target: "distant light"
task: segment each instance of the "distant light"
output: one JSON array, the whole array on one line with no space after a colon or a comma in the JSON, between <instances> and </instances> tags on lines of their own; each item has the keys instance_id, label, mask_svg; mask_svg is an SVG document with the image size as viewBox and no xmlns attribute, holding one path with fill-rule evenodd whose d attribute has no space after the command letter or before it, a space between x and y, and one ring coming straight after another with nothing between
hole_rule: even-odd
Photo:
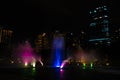
<instances>
[{"instance_id":1,"label":"distant light","mask_svg":"<svg viewBox=\"0 0 120 80\"><path fill-rule=\"evenodd\" d=\"M70 34L73 35L73 33Z\"/></svg>"},{"instance_id":2,"label":"distant light","mask_svg":"<svg viewBox=\"0 0 120 80\"><path fill-rule=\"evenodd\" d=\"M99 18L96 18L98 17L94 18L95 20Z\"/></svg>"},{"instance_id":3,"label":"distant light","mask_svg":"<svg viewBox=\"0 0 120 80\"><path fill-rule=\"evenodd\" d=\"M105 5L104 7L106 7Z\"/></svg>"},{"instance_id":4,"label":"distant light","mask_svg":"<svg viewBox=\"0 0 120 80\"><path fill-rule=\"evenodd\" d=\"M103 20L103 23L108 23L110 21L106 20Z\"/></svg>"},{"instance_id":5,"label":"distant light","mask_svg":"<svg viewBox=\"0 0 120 80\"><path fill-rule=\"evenodd\" d=\"M110 40L110 38L102 38L98 39L92 39L88 41L95 41L106 40Z\"/></svg>"},{"instance_id":6,"label":"distant light","mask_svg":"<svg viewBox=\"0 0 120 80\"><path fill-rule=\"evenodd\" d=\"M107 42L109 44L112 42Z\"/></svg>"},{"instance_id":7,"label":"distant light","mask_svg":"<svg viewBox=\"0 0 120 80\"><path fill-rule=\"evenodd\" d=\"M43 33L42 36L45 36L46 34L47 33Z\"/></svg>"},{"instance_id":8,"label":"distant light","mask_svg":"<svg viewBox=\"0 0 120 80\"><path fill-rule=\"evenodd\" d=\"M15 61L11 61L12 65L14 62Z\"/></svg>"},{"instance_id":9,"label":"distant light","mask_svg":"<svg viewBox=\"0 0 120 80\"><path fill-rule=\"evenodd\" d=\"M90 10L90 15L92 13Z\"/></svg>"},{"instance_id":10,"label":"distant light","mask_svg":"<svg viewBox=\"0 0 120 80\"><path fill-rule=\"evenodd\" d=\"M86 63L83 63L84 68L86 65Z\"/></svg>"},{"instance_id":11,"label":"distant light","mask_svg":"<svg viewBox=\"0 0 120 80\"><path fill-rule=\"evenodd\" d=\"M80 32L83 34L84 34L84 31Z\"/></svg>"},{"instance_id":12,"label":"distant light","mask_svg":"<svg viewBox=\"0 0 120 80\"><path fill-rule=\"evenodd\" d=\"M35 61L34 63L33 61L32 66L35 67L36 65Z\"/></svg>"},{"instance_id":13,"label":"distant light","mask_svg":"<svg viewBox=\"0 0 120 80\"><path fill-rule=\"evenodd\" d=\"M86 69L86 63L83 63L83 69Z\"/></svg>"},{"instance_id":14,"label":"distant light","mask_svg":"<svg viewBox=\"0 0 120 80\"><path fill-rule=\"evenodd\" d=\"M97 24L94 22L89 25L91 26L95 26Z\"/></svg>"},{"instance_id":15,"label":"distant light","mask_svg":"<svg viewBox=\"0 0 120 80\"><path fill-rule=\"evenodd\" d=\"M28 66L28 62L24 62L26 63L23 65Z\"/></svg>"},{"instance_id":16,"label":"distant light","mask_svg":"<svg viewBox=\"0 0 120 80\"><path fill-rule=\"evenodd\" d=\"M106 15L104 15L104 17L109 17Z\"/></svg>"},{"instance_id":17,"label":"distant light","mask_svg":"<svg viewBox=\"0 0 120 80\"><path fill-rule=\"evenodd\" d=\"M77 44L73 43L72 46L75 46Z\"/></svg>"},{"instance_id":18,"label":"distant light","mask_svg":"<svg viewBox=\"0 0 120 80\"><path fill-rule=\"evenodd\" d=\"M35 71L35 68L32 68L33 71Z\"/></svg>"},{"instance_id":19,"label":"distant light","mask_svg":"<svg viewBox=\"0 0 120 80\"><path fill-rule=\"evenodd\" d=\"M100 16L99 18L101 19L103 17Z\"/></svg>"},{"instance_id":20,"label":"distant light","mask_svg":"<svg viewBox=\"0 0 120 80\"><path fill-rule=\"evenodd\" d=\"M95 45L98 45L98 43L95 43Z\"/></svg>"},{"instance_id":21,"label":"distant light","mask_svg":"<svg viewBox=\"0 0 120 80\"><path fill-rule=\"evenodd\" d=\"M90 67L92 68L93 67L93 63L90 63Z\"/></svg>"},{"instance_id":22,"label":"distant light","mask_svg":"<svg viewBox=\"0 0 120 80\"><path fill-rule=\"evenodd\" d=\"M96 13L96 10L93 11Z\"/></svg>"},{"instance_id":23,"label":"distant light","mask_svg":"<svg viewBox=\"0 0 120 80\"><path fill-rule=\"evenodd\" d=\"M86 67L83 67L83 69L86 69Z\"/></svg>"},{"instance_id":24,"label":"distant light","mask_svg":"<svg viewBox=\"0 0 120 80\"><path fill-rule=\"evenodd\" d=\"M109 63L106 63L107 66L109 66Z\"/></svg>"},{"instance_id":25,"label":"distant light","mask_svg":"<svg viewBox=\"0 0 120 80\"><path fill-rule=\"evenodd\" d=\"M107 10L107 8L104 8L104 10Z\"/></svg>"}]
</instances>

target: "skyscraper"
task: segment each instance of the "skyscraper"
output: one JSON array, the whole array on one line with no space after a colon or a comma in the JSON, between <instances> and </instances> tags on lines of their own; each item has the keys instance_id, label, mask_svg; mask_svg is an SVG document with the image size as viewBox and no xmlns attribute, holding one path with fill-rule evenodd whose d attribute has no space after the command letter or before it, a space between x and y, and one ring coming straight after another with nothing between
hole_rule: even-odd
<instances>
[{"instance_id":1,"label":"skyscraper","mask_svg":"<svg viewBox=\"0 0 120 80\"><path fill-rule=\"evenodd\" d=\"M11 53L12 45L12 35L13 31L12 30L1 27L0 28L0 58L6 58L10 57Z\"/></svg>"},{"instance_id":2,"label":"skyscraper","mask_svg":"<svg viewBox=\"0 0 120 80\"><path fill-rule=\"evenodd\" d=\"M109 46L110 44L110 39L111 41L110 36L109 29L110 31L109 27L110 29L110 23L109 12L108 7L104 5L105 6L101 6L94 9L89 12L90 16L90 20L89 31L90 32L89 35L89 42L91 45L98 46Z\"/></svg>"},{"instance_id":3,"label":"skyscraper","mask_svg":"<svg viewBox=\"0 0 120 80\"><path fill-rule=\"evenodd\" d=\"M12 35L13 31L8 29L3 29L5 28L0 27L0 41L1 47L4 47L2 48L6 47L10 47L11 43Z\"/></svg>"},{"instance_id":4,"label":"skyscraper","mask_svg":"<svg viewBox=\"0 0 120 80\"><path fill-rule=\"evenodd\" d=\"M46 33L43 33L38 35L35 43L36 47L36 52L42 52L40 51L45 50L49 48L50 46L49 47L48 37Z\"/></svg>"}]
</instances>

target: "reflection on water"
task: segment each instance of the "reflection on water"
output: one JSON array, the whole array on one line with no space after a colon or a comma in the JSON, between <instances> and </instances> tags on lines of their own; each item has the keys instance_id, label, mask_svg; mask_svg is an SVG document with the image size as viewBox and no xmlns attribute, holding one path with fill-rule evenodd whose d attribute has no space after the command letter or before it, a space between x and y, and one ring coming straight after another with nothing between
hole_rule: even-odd
<instances>
[{"instance_id":1,"label":"reflection on water","mask_svg":"<svg viewBox=\"0 0 120 80\"><path fill-rule=\"evenodd\" d=\"M52 68L41 68L39 69L35 68L37 69L33 68L26 68L22 69L0 69L0 76L1 74L0 80L9 80L7 79L12 80L91 80L89 79L96 80L120 80L120 75L118 74L114 74L102 72L101 70L99 71L92 69L86 70L88 69L68 69Z\"/></svg>"}]
</instances>

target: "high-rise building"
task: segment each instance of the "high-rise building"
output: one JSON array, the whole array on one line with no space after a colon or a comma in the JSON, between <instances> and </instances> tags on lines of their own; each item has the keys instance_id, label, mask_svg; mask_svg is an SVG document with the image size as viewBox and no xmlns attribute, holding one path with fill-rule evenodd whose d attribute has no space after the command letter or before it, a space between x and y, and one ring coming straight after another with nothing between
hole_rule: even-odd
<instances>
[{"instance_id":1,"label":"high-rise building","mask_svg":"<svg viewBox=\"0 0 120 80\"><path fill-rule=\"evenodd\" d=\"M109 46L110 44L111 39L110 38L110 22L109 11L107 6L101 6L99 7L95 7L97 8L93 9L89 12L90 16L90 20L89 31L90 32L89 35L89 43L92 45L97 46L101 47L99 46Z\"/></svg>"},{"instance_id":2,"label":"high-rise building","mask_svg":"<svg viewBox=\"0 0 120 80\"><path fill-rule=\"evenodd\" d=\"M46 33L41 33L43 34L39 34L37 37L36 41L35 42L36 48L36 52L41 52L43 50L49 49L50 45L49 44L48 37Z\"/></svg>"},{"instance_id":3,"label":"high-rise building","mask_svg":"<svg viewBox=\"0 0 120 80\"><path fill-rule=\"evenodd\" d=\"M11 53L12 45L12 35L13 31L12 30L1 27L0 28L0 57L1 59L10 57Z\"/></svg>"},{"instance_id":4,"label":"high-rise building","mask_svg":"<svg viewBox=\"0 0 120 80\"><path fill-rule=\"evenodd\" d=\"M113 26L113 27L111 31L111 39L112 43L116 42L120 40L120 27L118 26Z\"/></svg>"},{"instance_id":5,"label":"high-rise building","mask_svg":"<svg viewBox=\"0 0 120 80\"><path fill-rule=\"evenodd\" d=\"M7 48L11 46L11 42L12 36L13 31L8 29L3 29L5 28L0 27L0 43L2 48L6 47Z\"/></svg>"}]
</instances>

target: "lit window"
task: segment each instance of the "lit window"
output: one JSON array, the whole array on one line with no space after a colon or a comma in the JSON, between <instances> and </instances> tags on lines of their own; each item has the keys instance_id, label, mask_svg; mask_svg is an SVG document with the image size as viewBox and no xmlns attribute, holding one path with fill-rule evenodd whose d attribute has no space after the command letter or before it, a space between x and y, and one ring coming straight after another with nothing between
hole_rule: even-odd
<instances>
[{"instance_id":1,"label":"lit window","mask_svg":"<svg viewBox=\"0 0 120 80\"><path fill-rule=\"evenodd\" d=\"M108 20L103 20L103 23L108 23Z\"/></svg>"},{"instance_id":2,"label":"lit window","mask_svg":"<svg viewBox=\"0 0 120 80\"><path fill-rule=\"evenodd\" d=\"M99 18L94 18L95 20Z\"/></svg>"},{"instance_id":3,"label":"lit window","mask_svg":"<svg viewBox=\"0 0 120 80\"><path fill-rule=\"evenodd\" d=\"M110 42L106 42L109 44L110 44Z\"/></svg>"},{"instance_id":4,"label":"lit window","mask_svg":"<svg viewBox=\"0 0 120 80\"><path fill-rule=\"evenodd\" d=\"M120 27L119 30L120 32Z\"/></svg>"},{"instance_id":5,"label":"lit window","mask_svg":"<svg viewBox=\"0 0 120 80\"><path fill-rule=\"evenodd\" d=\"M93 11L96 13L96 10Z\"/></svg>"},{"instance_id":6,"label":"lit window","mask_svg":"<svg viewBox=\"0 0 120 80\"><path fill-rule=\"evenodd\" d=\"M97 24L95 23L91 23L90 26L95 26Z\"/></svg>"},{"instance_id":7,"label":"lit window","mask_svg":"<svg viewBox=\"0 0 120 80\"><path fill-rule=\"evenodd\" d=\"M92 13L90 10L90 15Z\"/></svg>"},{"instance_id":8,"label":"lit window","mask_svg":"<svg viewBox=\"0 0 120 80\"><path fill-rule=\"evenodd\" d=\"M84 31L80 32L83 34L84 34Z\"/></svg>"},{"instance_id":9,"label":"lit window","mask_svg":"<svg viewBox=\"0 0 120 80\"><path fill-rule=\"evenodd\" d=\"M103 17L100 16L99 18L101 19Z\"/></svg>"},{"instance_id":10,"label":"lit window","mask_svg":"<svg viewBox=\"0 0 120 80\"><path fill-rule=\"evenodd\" d=\"M72 46L75 46L75 43L73 43Z\"/></svg>"},{"instance_id":11,"label":"lit window","mask_svg":"<svg viewBox=\"0 0 120 80\"><path fill-rule=\"evenodd\" d=\"M73 35L73 33L70 34Z\"/></svg>"},{"instance_id":12,"label":"lit window","mask_svg":"<svg viewBox=\"0 0 120 80\"><path fill-rule=\"evenodd\" d=\"M104 17L109 17L106 15L104 15Z\"/></svg>"},{"instance_id":13,"label":"lit window","mask_svg":"<svg viewBox=\"0 0 120 80\"><path fill-rule=\"evenodd\" d=\"M98 43L95 43L95 45L98 45Z\"/></svg>"},{"instance_id":14,"label":"lit window","mask_svg":"<svg viewBox=\"0 0 120 80\"><path fill-rule=\"evenodd\" d=\"M106 7L105 5L104 7Z\"/></svg>"},{"instance_id":15,"label":"lit window","mask_svg":"<svg viewBox=\"0 0 120 80\"><path fill-rule=\"evenodd\" d=\"M114 32L119 32L117 30Z\"/></svg>"},{"instance_id":16,"label":"lit window","mask_svg":"<svg viewBox=\"0 0 120 80\"><path fill-rule=\"evenodd\" d=\"M45 36L46 34L47 33L43 33L42 36Z\"/></svg>"},{"instance_id":17,"label":"lit window","mask_svg":"<svg viewBox=\"0 0 120 80\"><path fill-rule=\"evenodd\" d=\"M104 8L104 10L107 10L107 8Z\"/></svg>"}]
</instances>

